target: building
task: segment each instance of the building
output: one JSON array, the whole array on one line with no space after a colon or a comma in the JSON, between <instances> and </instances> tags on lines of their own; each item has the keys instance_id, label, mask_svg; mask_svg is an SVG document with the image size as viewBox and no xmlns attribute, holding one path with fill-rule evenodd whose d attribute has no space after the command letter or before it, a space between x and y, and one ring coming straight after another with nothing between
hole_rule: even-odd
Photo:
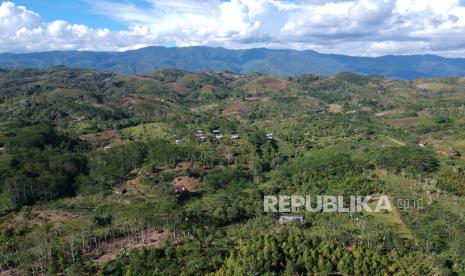
<instances>
[{"instance_id":1,"label":"building","mask_svg":"<svg viewBox=\"0 0 465 276\"><path fill-rule=\"evenodd\" d=\"M296 222L304 223L303 222L303 216L298 216L291 215L287 216L280 216L278 220L278 223L281 224Z\"/></svg>"},{"instance_id":2,"label":"building","mask_svg":"<svg viewBox=\"0 0 465 276\"><path fill-rule=\"evenodd\" d=\"M232 136L231 134L231 139L239 139L240 138L239 134L233 134Z\"/></svg>"},{"instance_id":3,"label":"building","mask_svg":"<svg viewBox=\"0 0 465 276\"><path fill-rule=\"evenodd\" d=\"M115 194L122 195L123 195L127 193L127 189L125 188L118 188L115 190Z\"/></svg>"},{"instance_id":4,"label":"building","mask_svg":"<svg viewBox=\"0 0 465 276\"><path fill-rule=\"evenodd\" d=\"M418 145L422 147L426 147L424 146L428 145L428 140L423 140L419 141Z\"/></svg>"},{"instance_id":5,"label":"building","mask_svg":"<svg viewBox=\"0 0 465 276\"><path fill-rule=\"evenodd\" d=\"M222 134L218 134L214 136L216 137L214 138L218 139L222 139L224 136Z\"/></svg>"},{"instance_id":6,"label":"building","mask_svg":"<svg viewBox=\"0 0 465 276\"><path fill-rule=\"evenodd\" d=\"M273 139L274 135L273 133L267 133L266 136L267 139Z\"/></svg>"},{"instance_id":7,"label":"building","mask_svg":"<svg viewBox=\"0 0 465 276\"><path fill-rule=\"evenodd\" d=\"M177 145L182 144L182 140L180 139L176 139L175 142Z\"/></svg>"},{"instance_id":8,"label":"building","mask_svg":"<svg viewBox=\"0 0 465 276\"><path fill-rule=\"evenodd\" d=\"M220 129L215 129L211 132L213 132L213 134L220 134L220 132L221 134Z\"/></svg>"},{"instance_id":9,"label":"building","mask_svg":"<svg viewBox=\"0 0 465 276\"><path fill-rule=\"evenodd\" d=\"M110 145L106 146L102 149L107 150L108 150L112 148L112 147L113 146Z\"/></svg>"},{"instance_id":10,"label":"building","mask_svg":"<svg viewBox=\"0 0 465 276\"><path fill-rule=\"evenodd\" d=\"M189 195L189 190L183 186L179 185L180 186L175 186L172 191L173 194L177 197L185 197Z\"/></svg>"},{"instance_id":11,"label":"building","mask_svg":"<svg viewBox=\"0 0 465 276\"><path fill-rule=\"evenodd\" d=\"M146 172L145 175L146 177L151 178L155 177L156 174L153 172Z\"/></svg>"}]
</instances>

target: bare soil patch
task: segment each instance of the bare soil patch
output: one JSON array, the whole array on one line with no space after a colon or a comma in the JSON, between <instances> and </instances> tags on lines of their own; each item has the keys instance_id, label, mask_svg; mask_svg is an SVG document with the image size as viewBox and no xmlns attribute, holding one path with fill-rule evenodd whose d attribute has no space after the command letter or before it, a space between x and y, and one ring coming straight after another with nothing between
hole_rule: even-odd
<instances>
[{"instance_id":1,"label":"bare soil patch","mask_svg":"<svg viewBox=\"0 0 465 276\"><path fill-rule=\"evenodd\" d=\"M412 127L418 125L418 122L416 120L412 119L411 119L405 118L407 119L401 119L394 121L394 124L403 126L408 127Z\"/></svg>"},{"instance_id":2,"label":"bare soil patch","mask_svg":"<svg viewBox=\"0 0 465 276\"><path fill-rule=\"evenodd\" d=\"M429 110L425 110L427 109L419 111L417 113L418 116L431 116L432 114L433 113Z\"/></svg>"},{"instance_id":3,"label":"bare soil patch","mask_svg":"<svg viewBox=\"0 0 465 276\"><path fill-rule=\"evenodd\" d=\"M121 107L129 107L136 104L138 102L135 99L126 97L122 99L121 100L119 104Z\"/></svg>"},{"instance_id":4,"label":"bare soil patch","mask_svg":"<svg viewBox=\"0 0 465 276\"><path fill-rule=\"evenodd\" d=\"M108 130L110 131L106 131L98 133L85 135L82 135L78 138L82 141L90 143L97 144L98 146L111 145L116 145L123 144L123 141L119 136L116 130Z\"/></svg>"},{"instance_id":5,"label":"bare soil patch","mask_svg":"<svg viewBox=\"0 0 465 276\"><path fill-rule=\"evenodd\" d=\"M62 222L70 219L74 219L79 217L79 215L72 213L60 211L50 210L35 210L32 212L38 219L53 222Z\"/></svg>"},{"instance_id":6,"label":"bare soil patch","mask_svg":"<svg viewBox=\"0 0 465 276\"><path fill-rule=\"evenodd\" d=\"M260 92L265 89L274 89L278 90L287 88L288 85L288 81L262 76L251 81L245 85L244 84L244 89L252 93L256 93Z\"/></svg>"},{"instance_id":7,"label":"bare soil patch","mask_svg":"<svg viewBox=\"0 0 465 276\"><path fill-rule=\"evenodd\" d=\"M146 230L148 231L143 231L137 234L137 236L130 236L118 238L108 242L104 242L100 244L100 246L91 252L91 256L96 258L95 263L105 263L112 260L116 259L119 252L124 249L149 248L160 248L164 246L168 238L172 238L175 244L181 243L181 238L173 233L169 233L156 230Z\"/></svg>"},{"instance_id":8,"label":"bare soil patch","mask_svg":"<svg viewBox=\"0 0 465 276\"><path fill-rule=\"evenodd\" d=\"M141 80L154 80L151 78L146 76L140 75L133 75L134 78Z\"/></svg>"},{"instance_id":9,"label":"bare soil patch","mask_svg":"<svg viewBox=\"0 0 465 276\"><path fill-rule=\"evenodd\" d=\"M198 178L196 178L188 176L176 176L173 182L173 187L177 188L178 187L183 187L187 189L187 190L191 192L194 191L199 190L200 186L200 183Z\"/></svg>"},{"instance_id":10,"label":"bare soil patch","mask_svg":"<svg viewBox=\"0 0 465 276\"><path fill-rule=\"evenodd\" d=\"M187 86L185 80L182 79L175 82L170 83L166 84L166 86L167 88L176 92L179 94L184 96L189 94L190 92L190 91Z\"/></svg>"},{"instance_id":11,"label":"bare soil patch","mask_svg":"<svg viewBox=\"0 0 465 276\"><path fill-rule=\"evenodd\" d=\"M250 106L245 102L236 102L227 107L223 112L224 115L237 115L243 113L249 112L252 110Z\"/></svg>"},{"instance_id":12,"label":"bare soil patch","mask_svg":"<svg viewBox=\"0 0 465 276\"><path fill-rule=\"evenodd\" d=\"M382 117L398 114L402 112L402 110L396 109L392 110L389 110L380 112L373 114L377 117Z\"/></svg>"},{"instance_id":13,"label":"bare soil patch","mask_svg":"<svg viewBox=\"0 0 465 276\"><path fill-rule=\"evenodd\" d=\"M316 108L320 107L321 103L319 99L303 98L298 100L301 105L306 108Z\"/></svg>"},{"instance_id":14,"label":"bare soil patch","mask_svg":"<svg viewBox=\"0 0 465 276\"><path fill-rule=\"evenodd\" d=\"M427 83L420 81L418 83L417 81L416 87L419 89L428 89L429 85L428 87L428 83Z\"/></svg>"},{"instance_id":15,"label":"bare soil patch","mask_svg":"<svg viewBox=\"0 0 465 276\"><path fill-rule=\"evenodd\" d=\"M338 113L342 112L342 106L338 104L329 104L328 107L328 111L332 113Z\"/></svg>"}]
</instances>

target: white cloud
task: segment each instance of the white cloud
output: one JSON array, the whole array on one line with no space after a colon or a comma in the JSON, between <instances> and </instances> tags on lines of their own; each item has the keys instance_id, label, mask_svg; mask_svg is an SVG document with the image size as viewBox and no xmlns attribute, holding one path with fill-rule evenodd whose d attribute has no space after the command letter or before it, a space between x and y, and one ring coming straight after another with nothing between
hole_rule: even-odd
<instances>
[{"instance_id":1,"label":"white cloud","mask_svg":"<svg viewBox=\"0 0 465 276\"><path fill-rule=\"evenodd\" d=\"M100 50L125 50L151 45L170 45L185 46L198 45L221 46L229 48L246 48L257 47L311 49L319 51L355 55L367 55L433 53L448 56L465 56L465 8L460 5L459 0L304 0L297 1L259 0L146 0L149 8L137 6L130 1L122 2L111 0L89 1L95 12L128 25L128 29L124 31L111 31L107 29L95 29L82 25L71 24L64 21L45 22L38 14L7 1L0 5L0 51L30 51L59 49Z\"/></svg>"},{"instance_id":2,"label":"white cloud","mask_svg":"<svg viewBox=\"0 0 465 276\"><path fill-rule=\"evenodd\" d=\"M126 31L113 32L107 29L94 29L84 25L74 24L59 20L51 22L46 22L37 14L27 9L26 7L18 6L11 2L4 2L0 4L0 52L23 52L53 50L115 50L130 49L150 45L155 43L156 34L151 33L149 29L139 26L132 26Z\"/></svg>"}]
</instances>

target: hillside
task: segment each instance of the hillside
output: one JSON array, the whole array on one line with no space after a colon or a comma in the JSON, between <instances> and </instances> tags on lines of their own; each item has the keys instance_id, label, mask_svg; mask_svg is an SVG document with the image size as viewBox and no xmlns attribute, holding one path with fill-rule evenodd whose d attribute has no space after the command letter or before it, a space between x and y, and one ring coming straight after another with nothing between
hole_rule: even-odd
<instances>
[{"instance_id":1,"label":"hillside","mask_svg":"<svg viewBox=\"0 0 465 276\"><path fill-rule=\"evenodd\" d=\"M314 51L279 50L263 49L231 50L222 48L202 47L169 48L163 47L148 47L136 50L123 52L102 52L66 51L18 54L0 54L0 68L13 68L24 67L43 68L60 65L73 67L106 70L118 73L141 73L163 68L171 68L196 72L207 71L222 71L226 70L239 73L258 72L271 75L280 76L296 75L309 73L321 75L333 75L340 72L349 72L367 75L378 75L393 79L412 79L424 77L459 76L465 76L465 59L457 59L447 58L431 55L403 56L385 56L374 58L348 56L318 53Z\"/></svg>"},{"instance_id":2,"label":"hillside","mask_svg":"<svg viewBox=\"0 0 465 276\"><path fill-rule=\"evenodd\" d=\"M328 76L306 74L289 77L276 77L258 73L190 72L169 69L137 74L124 74L59 66L45 69L16 69L0 71L0 275L314 275L460 275L465 273L465 219L463 213L465 206L465 80L461 78L425 78L403 81L345 73ZM283 213L264 213L263 195L293 195L358 195L390 198L394 208L392 212L325 213L298 211L299 221L282 221Z\"/></svg>"}]
</instances>

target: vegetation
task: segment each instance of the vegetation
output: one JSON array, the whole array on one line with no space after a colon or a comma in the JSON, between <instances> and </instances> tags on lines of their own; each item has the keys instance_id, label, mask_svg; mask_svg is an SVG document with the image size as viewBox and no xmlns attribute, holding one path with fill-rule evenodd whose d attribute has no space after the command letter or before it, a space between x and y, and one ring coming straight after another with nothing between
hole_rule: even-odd
<instances>
[{"instance_id":1,"label":"vegetation","mask_svg":"<svg viewBox=\"0 0 465 276\"><path fill-rule=\"evenodd\" d=\"M177 70L164 70L138 75L120 75L104 72L56 67L51 69L21 69L0 71L0 273L13 274L117 275L461 275L465 273L464 251L465 137L465 99L464 80L456 78L397 81L345 73L330 77L307 75L284 78L226 72L191 73ZM388 196L394 208L392 212L328 213L300 212L298 221L280 223L280 214L263 212L263 195L294 195Z\"/></svg>"}]
</instances>

